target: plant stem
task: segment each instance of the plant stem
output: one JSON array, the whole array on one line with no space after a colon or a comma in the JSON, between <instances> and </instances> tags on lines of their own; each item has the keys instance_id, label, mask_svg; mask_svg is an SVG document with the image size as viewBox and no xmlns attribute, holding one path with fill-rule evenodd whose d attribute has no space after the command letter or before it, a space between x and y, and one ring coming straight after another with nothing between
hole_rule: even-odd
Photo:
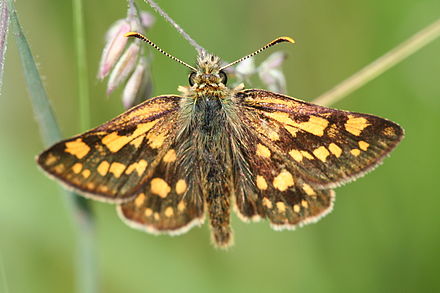
<instances>
[{"instance_id":1,"label":"plant stem","mask_svg":"<svg viewBox=\"0 0 440 293\"><path fill-rule=\"evenodd\" d=\"M77 71L78 93L80 109L80 126L82 132L90 128L90 110L88 78L87 64L84 25L82 2L82 0L73 0L72 2L73 6L74 34L76 57L77 65Z\"/></svg>"},{"instance_id":2,"label":"plant stem","mask_svg":"<svg viewBox=\"0 0 440 293\"><path fill-rule=\"evenodd\" d=\"M198 52L205 51L207 51L202 47L193 39L170 17L157 3L152 0L143 0L147 3L160 15L169 23L187 40Z\"/></svg>"},{"instance_id":3,"label":"plant stem","mask_svg":"<svg viewBox=\"0 0 440 293\"><path fill-rule=\"evenodd\" d=\"M322 105L328 105L333 104L345 97L375 78L433 41L440 36L440 19L426 27L387 53L337 85L333 88L321 95L312 102Z\"/></svg>"},{"instance_id":4,"label":"plant stem","mask_svg":"<svg viewBox=\"0 0 440 293\"><path fill-rule=\"evenodd\" d=\"M1 94L4 66L5 57L7 46L7 36L9 24L9 13L7 5L4 1L5 0L0 0L0 94Z\"/></svg>"},{"instance_id":5,"label":"plant stem","mask_svg":"<svg viewBox=\"0 0 440 293\"><path fill-rule=\"evenodd\" d=\"M10 17L10 21L15 37L19 54L21 58L25 77L34 114L39 127L44 144L48 146L61 139L61 134L50 104L39 73L26 38L23 33L14 7L13 0L8 0L8 6ZM72 216L77 229L78 252L80 260L77 268L78 280L78 292L96 292L97 285L94 245L94 225L91 211L87 201L73 192L64 191L67 205L71 211Z\"/></svg>"},{"instance_id":6,"label":"plant stem","mask_svg":"<svg viewBox=\"0 0 440 293\"><path fill-rule=\"evenodd\" d=\"M97 265L95 243L95 230L92 213L88 201L83 198L78 198L78 208L76 213L79 224L78 239L78 255L76 272L77 282L77 292L86 293L98 292L98 280ZM86 39L85 35L82 0L73 0L72 3L73 8L74 34L77 68L78 95L80 108L80 126L81 132L90 128L90 111L89 92L87 64L86 49Z\"/></svg>"}]
</instances>

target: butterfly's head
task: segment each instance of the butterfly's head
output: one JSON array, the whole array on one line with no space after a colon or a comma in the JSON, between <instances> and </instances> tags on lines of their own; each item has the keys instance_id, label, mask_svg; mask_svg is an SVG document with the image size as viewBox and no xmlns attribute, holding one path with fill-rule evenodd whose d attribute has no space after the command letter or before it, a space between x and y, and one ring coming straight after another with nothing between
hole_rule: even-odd
<instances>
[{"instance_id":1,"label":"butterfly's head","mask_svg":"<svg viewBox=\"0 0 440 293\"><path fill-rule=\"evenodd\" d=\"M220 62L220 58L205 52L202 52L197 59L197 70L190 73L189 78L189 82L191 87L198 88L203 88L208 87L217 88L226 85L227 79L225 72L221 69Z\"/></svg>"}]
</instances>

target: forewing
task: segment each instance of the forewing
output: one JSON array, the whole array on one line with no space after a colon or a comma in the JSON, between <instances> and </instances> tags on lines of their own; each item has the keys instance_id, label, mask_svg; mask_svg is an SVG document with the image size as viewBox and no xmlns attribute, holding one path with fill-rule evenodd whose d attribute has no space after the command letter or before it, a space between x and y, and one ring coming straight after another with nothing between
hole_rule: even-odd
<instances>
[{"instance_id":1,"label":"forewing","mask_svg":"<svg viewBox=\"0 0 440 293\"><path fill-rule=\"evenodd\" d=\"M286 96L262 90L247 90L239 92L236 96L236 101L242 110L240 117L242 121L261 142L273 153L278 154L282 163L293 173L302 178L306 183L319 189L333 188L348 181L352 180L378 165L383 159L399 142L403 136L403 129L397 124L385 119L371 115L337 110L320 106L305 102Z\"/></svg>"},{"instance_id":2,"label":"forewing","mask_svg":"<svg viewBox=\"0 0 440 293\"><path fill-rule=\"evenodd\" d=\"M185 232L195 225L199 225L203 223L204 219L204 201L200 191L200 186L194 184L192 178L187 177L178 163L182 161L174 145L173 145L163 157L161 161L154 171L152 175L137 192L134 200L118 206L118 212L121 217L129 226L152 233L158 233L179 234Z\"/></svg>"},{"instance_id":3,"label":"forewing","mask_svg":"<svg viewBox=\"0 0 440 293\"><path fill-rule=\"evenodd\" d=\"M37 159L38 163L44 171L85 196L104 201L117 203L126 201L134 197L136 191L151 175L160 159L166 152L174 135L174 131L178 117L180 96L160 96L149 100L131 109L112 120L96 128L85 133L57 143L39 155Z\"/></svg>"}]
</instances>

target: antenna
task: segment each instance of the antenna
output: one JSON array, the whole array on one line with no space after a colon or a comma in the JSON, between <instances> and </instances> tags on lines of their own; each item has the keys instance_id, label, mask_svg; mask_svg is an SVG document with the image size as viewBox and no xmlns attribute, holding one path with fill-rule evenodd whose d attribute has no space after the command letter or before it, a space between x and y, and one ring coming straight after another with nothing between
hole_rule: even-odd
<instances>
[{"instance_id":1,"label":"antenna","mask_svg":"<svg viewBox=\"0 0 440 293\"><path fill-rule=\"evenodd\" d=\"M291 38L289 37L280 37L270 42L258 50L250 54L224 66L219 70L223 70L228 67L232 66L249 58L254 56L271 47L279 43L286 42L292 43L292 44L296 42Z\"/></svg>"},{"instance_id":2,"label":"antenna","mask_svg":"<svg viewBox=\"0 0 440 293\"><path fill-rule=\"evenodd\" d=\"M150 40L148 38L141 34L136 32L129 32L124 35L126 37L134 37L143 41L147 43L160 52L166 56L179 63L189 68L193 71L195 72L198 70L181 60L171 55L163 50Z\"/></svg>"}]
</instances>

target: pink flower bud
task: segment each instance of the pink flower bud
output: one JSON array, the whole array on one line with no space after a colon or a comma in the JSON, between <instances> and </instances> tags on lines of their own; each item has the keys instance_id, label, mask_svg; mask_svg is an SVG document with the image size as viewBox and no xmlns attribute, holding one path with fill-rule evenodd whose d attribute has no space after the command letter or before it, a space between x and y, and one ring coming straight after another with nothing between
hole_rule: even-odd
<instances>
[{"instance_id":1,"label":"pink flower bud","mask_svg":"<svg viewBox=\"0 0 440 293\"><path fill-rule=\"evenodd\" d=\"M103 51L101 58L98 76L101 80L106 77L120 57L127 43L127 38L123 35L131 30L130 24L124 20L120 20L115 23L109 30L106 36L106 45Z\"/></svg>"},{"instance_id":2,"label":"pink flower bud","mask_svg":"<svg viewBox=\"0 0 440 293\"><path fill-rule=\"evenodd\" d=\"M137 61L140 49L139 46L139 42L134 41L128 48L124 53L116 64L110 75L107 87L107 95L114 91L114 89L122 83L134 69Z\"/></svg>"},{"instance_id":3,"label":"pink flower bud","mask_svg":"<svg viewBox=\"0 0 440 293\"><path fill-rule=\"evenodd\" d=\"M278 51L273 53L263 62L261 64L259 67L260 70L268 70L280 67L287 57L287 55L283 52Z\"/></svg>"},{"instance_id":4,"label":"pink flower bud","mask_svg":"<svg viewBox=\"0 0 440 293\"><path fill-rule=\"evenodd\" d=\"M151 94L152 90L152 84L151 77L148 65L146 60L143 57L138 63L135 70L131 76L128 80L124 89L122 99L123 104L126 109L130 108L147 99L148 99Z\"/></svg>"},{"instance_id":5,"label":"pink flower bud","mask_svg":"<svg viewBox=\"0 0 440 293\"><path fill-rule=\"evenodd\" d=\"M261 71L259 72L259 76L261 80L267 87L270 91L272 91L280 93L286 93L286 83L284 75L281 70L277 69L269 69L271 70Z\"/></svg>"},{"instance_id":6,"label":"pink flower bud","mask_svg":"<svg viewBox=\"0 0 440 293\"><path fill-rule=\"evenodd\" d=\"M261 80L267 87L269 90L281 93L286 93L286 83L284 75L280 68L283 62L287 57L284 52L275 52L268 57L258 68L258 73Z\"/></svg>"},{"instance_id":7,"label":"pink flower bud","mask_svg":"<svg viewBox=\"0 0 440 293\"><path fill-rule=\"evenodd\" d=\"M143 12L140 12L140 17L142 26L146 29L148 29L152 27L155 21L155 17L150 13L145 11L141 11Z\"/></svg>"}]
</instances>

